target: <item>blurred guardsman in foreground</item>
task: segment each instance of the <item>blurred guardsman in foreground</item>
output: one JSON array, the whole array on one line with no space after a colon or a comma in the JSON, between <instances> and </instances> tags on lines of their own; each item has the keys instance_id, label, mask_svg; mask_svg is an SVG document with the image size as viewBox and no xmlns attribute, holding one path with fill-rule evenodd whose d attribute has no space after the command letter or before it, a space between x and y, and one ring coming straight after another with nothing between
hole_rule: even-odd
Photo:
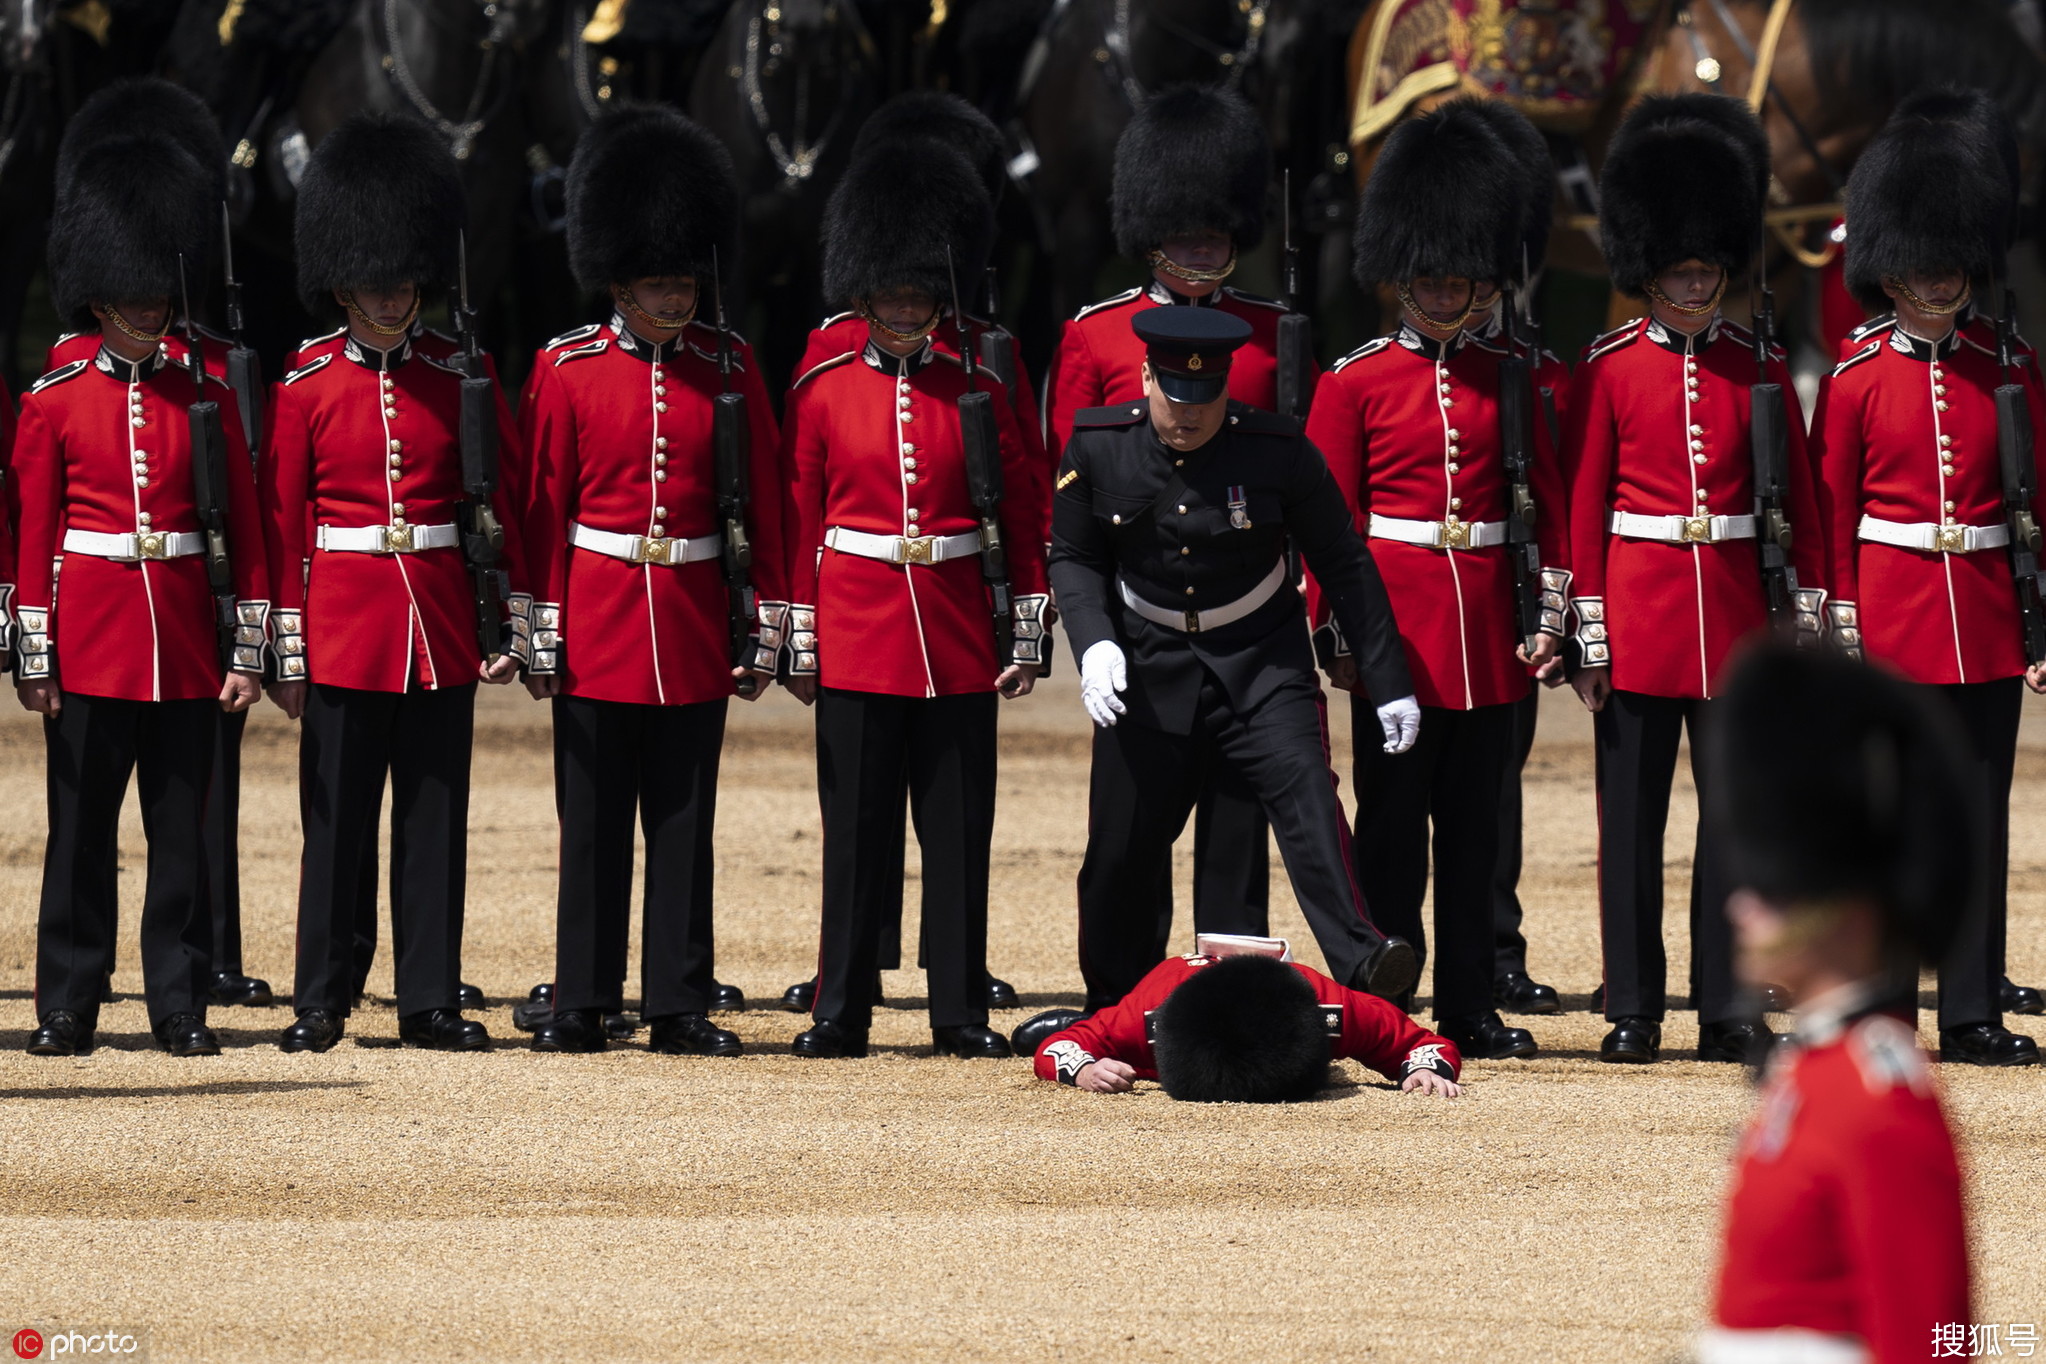
<instances>
[{"instance_id":1,"label":"blurred guardsman in foreground","mask_svg":"<svg viewBox=\"0 0 2046 1364\"><path fill-rule=\"evenodd\" d=\"M1326 1085L1330 1059L1357 1059L1407 1090L1456 1098L1461 1060L1454 1042L1425 1029L1387 1000L1346 988L1314 969L1294 962L1284 940L1201 934L1194 953L1160 962L1115 1006L1072 1023L1044 1040L1034 1055L1038 1078L1104 1094L1128 1091L1136 1081L1157 1080L1174 1099L1196 1102L1283 1102L1307 1100Z\"/></svg>"},{"instance_id":2,"label":"blurred guardsman in foreground","mask_svg":"<svg viewBox=\"0 0 2046 1364\"><path fill-rule=\"evenodd\" d=\"M71 130L90 145L69 144L50 246L50 277L59 314L100 334L98 349L47 374L25 395L13 465L19 531L17 689L23 706L42 715L49 759L49 830L38 932L34 1054L74 1055L92 1051L101 990L111 963L116 903L114 864L120 807L134 772L150 851L141 920L141 952L149 1020L158 1044L175 1055L217 1054L219 1043L205 1023L212 947L202 824L220 711L243 712L259 697L270 590L251 463L227 386L200 365L173 365L164 340L183 286L205 275L217 222L216 175L157 126L109 117L118 86L99 95ZM52 560L64 556L61 604Z\"/></svg>"},{"instance_id":3,"label":"blurred guardsman in foreground","mask_svg":"<svg viewBox=\"0 0 2046 1364\"><path fill-rule=\"evenodd\" d=\"M719 765L729 696L752 699L774 679L780 639L772 626L763 641L750 592L773 620L785 617L778 439L766 390L749 347L718 327L716 267L736 257L737 197L729 156L712 135L666 106L616 109L584 133L569 174L569 259L585 291L610 295L613 319L562 336L539 354L519 413L533 475L523 524L538 640L526 685L536 697L552 697L560 855L553 1016L534 1033L535 1051L595 1052L609 1045L602 1017L623 1010L636 815L644 829L647 852L642 931L643 1009L656 1053L738 1055L739 1038L713 1024L713 842ZM735 584L727 556L735 548L748 558Z\"/></svg>"},{"instance_id":4,"label":"blurred guardsman in foreground","mask_svg":"<svg viewBox=\"0 0 2046 1364\"><path fill-rule=\"evenodd\" d=\"M486 1049L487 1030L459 1013L459 971L467 869L467 816L476 683L510 683L530 649L530 597L507 590L521 560L506 530L519 466L517 432L480 355L466 379L464 358L415 343L413 325L426 298L455 284L465 209L457 165L438 135L416 119L356 114L321 140L298 191L296 241L300 296L309 310L341 316L343 329L303 348L277 390L261 473L278 604L271 623L279 674L271 696L302 725L300 755L304 832L293 1022L280 1039L285 1051L326 1051L341 1038L356 986L356 939L366 855L374 851L386 779L393 786L391 894L399 1034L406 1044L446 1050Z\"/></svg>"},{"instance_id":5,"label":"blurred guardsman in foreground","mask_svg":"<svg viewBox=\"0 0 2046 1364\"><path fill-rule=\"evenodd\" d=\"M1978 292L1989 296L2009 247L2016 202L2011 131L1994 103L1980 94L1930 91L1904 102L1858 163L1850 180L1847 281L1867 307L1889 305L1893 315L1823 382L1813 426L1837 600L1831 606L1836 637L1851 650L1929 688L1952 711L1964 736L1964 770L1989 833L1988 868L1977 902L1954 902L1962 917L1949 954L1939 964L1938 1020L1943 1060L1992 1065L2036 1065L2036 1041L2003 1026L2010 798L2024 688L2046 692L2046 622L2039 605L2036 549L2024 536L2045 514L2031 442L2001 446L2046 423L2035 356L2021 341L1955 325L1958 312Z\"/></svg>"},{"instance_id":6,"label":"blurred guardsman in foreground","mask_svg":"<svg viewBox=\"0 0 2046 1364\"><path fill-rule=\"evenodd\" d=\"M1770 648L1737 669L1708 760L1716 769L1712 800L1727 844L1731 918L1742 978L1784 987L1797 1016L1796 1029L1770 1056L1759 1100L1736 1157L1710 1329L1700 1339L1700 1364L1900 1364L1932 1358L1937 1327L1971 1320L1963 1182L1933 1076L1911 1026L1882 1007L1900 993L1915 994L1919 970L1947 952L1959 915L1985 875L1981 801L1962 771L1967 744L1927 691L1842 658Z\"/></svg>"}]
</instances>

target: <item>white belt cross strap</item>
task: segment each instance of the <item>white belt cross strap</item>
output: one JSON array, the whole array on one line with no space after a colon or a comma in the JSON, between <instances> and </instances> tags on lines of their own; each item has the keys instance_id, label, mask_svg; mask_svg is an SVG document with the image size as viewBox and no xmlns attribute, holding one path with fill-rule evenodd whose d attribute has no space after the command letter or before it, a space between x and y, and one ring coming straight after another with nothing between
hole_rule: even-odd
<instances>
[{"instance_id":1,"label":"white belt cross strap","mask_svg":"<svg viewBox=\"0 0 2046 1364\"><path fill-rule=\"evenodd\" d=\"M1369 537L1447 550L1464 550L1498 546L1507 543L1507 527L1505 522L1446 522L1395 518L1372 513L1369 520Z\"/></svg>"},{"instance_id":2,"label":"white belt cross strap","mask_svg":"<svg viewBox=\"0 0 2046 1364\"><path fill-rule=\"evenodd\" d=\"M570 543L577 547L630 563L674 566L718 557L722 551L722 541L716 535L684 538L631 535L605 531L572 522L569 534Z\"/></svg>"},{"instance_id":3,"label":"white belt cross strap","mask_svg":"<svg viewBox=\"0 0 2046 1364\"><path fill-rule=\"evenodd\" d=\"M1864 514L1859 523L1857 534L1858 540L1927 552L1964 554L2005 547L2009 544L2009 527L2002 523L1982 526L1892 522Z\"/></svg>"},{"instance_id":4,"label":"white belt cross strap","mask_svg":"<svg viewBox=\"0 0 2046 1364\"><path fill-rule=\"evenodd\" d=\"M1118 588L1124 603L1135 614L1158 625L1188 633L1219 628L1251 615L1273 597L1287 583L1286 562L1282 557L1262 581L1247 594L1229 603L1205 610L1175 610L1155 605L1137 596L1123 579L1118 576Z\"/></svg>"},{"instance_id":5,"label":"white belt cross strap","mask_svg":"<svg viewBox=\"0 0 2046 1364\"><path fill-rule=\"evenodd\" d=\"M199 532L145 532L116 534L67 529L63 542L63 551L123 562L169 559L197 555L204 550L204 535Z\"/></svg>"},{"instance_id":6,"label":"white belt cross strap","mask_svg":"<svg viewBox=\"0 0 2046 1364\"><path fill-rule=\"evenodd\" d=\"M1705 516L1649 516L1614 510L1609 515L1609 531L1627 538L1659 541L1676 544L1718 543L1723 541L1755 538L1757 531L1756 517L1751 515Z\"/></svg>"},{"instance_id":7,"label":"white belt cross strap","mask_svg":"<svg viewBox=\"0 0 2046 1364\"><path fill-rule=\"evenodd\" d=\"M905 537L873 534L842 527L831 527L823 538L826 546L840 552L894 564L930 564L977 555L980 548L979 534L973 532L944 536Z\"/></svg>"},{"instance_id":8,"label":"white belt cross strap","mask_svg":"<svg viewBox=\"0 0 2046 1364\"><path fill-rule=\"evenodd\" d=\"M394 525L359 527L318 526L316 534L316 546L325 551L381 554L403 554L438 548L453 548L459 544L459 533L453 522L434 525Z\"/></svg>"}]
</instances>

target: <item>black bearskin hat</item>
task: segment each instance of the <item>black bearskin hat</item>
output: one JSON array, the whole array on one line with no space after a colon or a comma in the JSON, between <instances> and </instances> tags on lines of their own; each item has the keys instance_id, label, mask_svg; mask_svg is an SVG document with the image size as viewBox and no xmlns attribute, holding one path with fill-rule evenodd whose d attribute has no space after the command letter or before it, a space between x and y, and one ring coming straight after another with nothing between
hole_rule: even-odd
<instances>
[{"instance_id":1,"label":"black bearskin hat","mask_svg":"<svg viewBox=\"0 0 2046 1364\"><path fill-rule=\"evenodd\" d=\"M693 275L708 289L713 272L713 247L721 267L729 274L737 247L738 195L735 170L728 151L716 137L668 105L627 105L605 114L582 134L569 170L567 186L567 240L571 268L581 288L593 293L652 276Z\"/></svg>"},{"instance_id":2,"label":"black bearskin hat","mask_svg":"<svg viewBox=\"0 0 2046 1364\"><path fill-rule=\"evenodd\" d=\"M318 142L299 186L295 217L295 241L300 299L316 316L335 314L332 290L363 288L387 290L411 281L424 296L452 285L456 277L460 234L466 223L466 199L457 163L446 143L422 121L403 115L354 113Z\"/></svg>"},{"instance_id":3,"label":"black bearskin hat","mask_svg":"<svg viewBox=\"0 0 2046 1364\"><path fill-rule=\"evenodd\" d=\"M1329 1038L1323 1013L1312 987L1293 967L1270 956L1233 956L1197 970L1172 991L1156 1014L1154 1047L1160 1082L1173 1099L1194 1102L1289 1102L1309 1099L1325 1085L1330 1058Z\"/></svg>"},{"instance_id":4,"label":"black bearskin hat","mask_svg":"<svg viewBox=\"0 0 2046 1364\"><path fill-rule=\"evenodd\" d=\"M883 142L943 143L963 154L976 169L991 201L999 201L1007 179L1007 151L1003 136L986 114L958 95L933 91L909 91L892 97L873 111L858 129L852 152L856 159Z\"/></svg>"},{"instance_id":5,"label":"black bearskin hat","mask_svg":"<svg viewBox=\"0 0 2046 1364\"><path fill-rule=\"evenodd\" d=\"M1365 289L1426 276L1504 282L1517 276L1524 215L1525 174L1475 99L1459 99L1393 128L1363 191L1355 227L1353 275Z\"/></svg>"},{"instance_id":6,"label":"black bearskin hat","mask_svg":"<svg viewBox=\"0 0 2046 1364\"><path fill-rule=\"evenodd\" d=\"M1915 269L1961 269L1985 294L1990 275L2000 271L2012 240L2018 181L2016 140L2010 121L1994 101L1980 91L1942 89L1919 92L1902 101L1855 165L1846 190L1846 284L1864 306L1881 312L1891 309L1881 284L1886 276L1900 278Z\"/></svg>"},{"instance_id":7,"label":"black bearskin hat","mask_svg":"<svg viewBox=\"0 0 2046 1364\"><path fill-rule=\"evenodd\" d=\"M1744 101L1719 94L1689 94L1646 97L1621 125L1610 146L1600 178L1601 239L1613 286L1630 297L1642 297L1646 285L1667 268L1691 258L1719 265L1731 275L1744 269L1758 251L1770 171L1768 143L1762 127Z\"/></svg>"},{"instance_id":8,"label":"black bearskin hat","mask_svg":"<svg viewBox=\"0 0 2046 1364\"><path fill-rule=\"evenodd\" d=\"M189 286L203 291L210 254L217 239L220 171L202 165L173 137L146 123L134 122L122 130L96 118L68 129L59 155L69 174L59 187L48 247L48 271L54 304L70 327L97 331L90 305L167 298L176 306L180 297L180 260Z\"/></svg>"},{"instance_id":9,"label":"black bearskin hat","mask_svg":"<svg viewBox=\"0 0 2046 1364\"><path fill-rule=\"evenodd\" d=\"M994 236L994 212L978 175L962 153L940 144L881 142L853 162L834 189L825 210L822 278L826 301L838 307L893 288L915 287L948 304L954 269L962 290L969 291L982 279Z\"/></svg>"},{"instance_id":10,"label":"black bearskin hat","mask_svg":"<svg viewBox=\"0 0 2046 1364\"><path fill-rule=\"evenodd\" d=\"M1970 899L1983 890L1983 820L1956 762L1967 746L1949 719L1918 696L1914 688L1880 670L1833 655L1765 646L1737 668L1709 756L1715 775L1710 813L1726 837L1732 882L1785 909L1860 900L1879 908L1897 946L1912 950L1920 961L1937 961Z\"/></svg>"},{"instance_id":11,"label":"black bearskin hat","mask_svg":"<svg viewBox=\"0 0 2046 1364\"><path fill-rule=\"evenodd\" d=\"M70 178L77 153L109 138L140 131L171 141L184 150L208 177L209 196L217 203L225 197L227 150L218 124L204 102L192 92L159 77L120 79L94 93L69 121L59 151L57 182L59 193Z\"/></svg>"},{"instance_id":12,"label":"black bearskin hat","mask_svg":"<svg viewBox=\"0 0 2046 1364\"><path fill-rule=\"evenodd\" d=\"M1545 137L1524 115L1503 100L1482 99L1470 101L1474 113L1483 118L1506 145L1523 179L1521 236L1515 246L1508 278L1524 285L1528 276L1542 269L1553 221L1556 180L1554 163Z\"/></svg>"},{"instance_id":13,"label":"black bearskin hat","mask_svg":"<svg viewBox=\"0 0 2046 1364\"><path fill-rule=\"evenodd\" d=\"M1228 232L1241 252L1254 248L1262 239L1271 171L1271 154L1266 132L1252 107L1234 91L1215 86L1181 85L1160 91L1137 111L1118 141L1114 161L1112 216L1117 249L1127 257L1142 261L1167 238L1186 231L1210 229Z\"/></svg>"}]
</instances>

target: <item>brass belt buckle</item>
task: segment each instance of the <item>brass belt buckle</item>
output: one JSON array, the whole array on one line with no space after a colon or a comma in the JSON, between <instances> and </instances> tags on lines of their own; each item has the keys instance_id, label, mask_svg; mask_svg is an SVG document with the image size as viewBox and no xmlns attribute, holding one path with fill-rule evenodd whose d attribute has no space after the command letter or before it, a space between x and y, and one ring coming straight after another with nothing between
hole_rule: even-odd
<instances>
[{"instance_id":1,"label":"brass belt buckle","mask_svg":"<svg viewBox=\"0 0 2046 1364\"><path fill-rule=\"evenodd\" d=\"M1439 525L1439 540L1442 548L1455 550L1470 548L1470 524L1462 522L1451 522Z\"/></svg>"},{"instance_id":2,"label":"brass belt buckle","mask_svg":"<svg viewBox=\"0 0 2046 1364\"><path fill-rule=\"evenodd\" d=\"M1184 615L1186 633L1196 633L1200 631L1200 613L1195 610L1185 610Z\"/></svg>"},{"instance_id":3,"label":"brass belt buckle","mask_svg":"<svg viewBox=\"0 0 2046 1364\"><path fill-rule=\"evenodd\" d=\"M635 548L633 558L634 562L666 564L669 559L670 542L666 537L635 537Z\"/></svg>"},{"instance_id":4,"label":"brass belt buckle","mask_svg":"<svg viewBox=\"0 0 2046 1364\"><path fill-rule=\"evenodd\" d=\"M413 548L413 527L409 525L389 525L382 528L382 534L384 553L402 553L411 552Z\"/></svg>"},{"instance_id":5,"label":"brass belt buckle","mask_svg":"<svg viewBox=\"0 0 2046 1364\"><path fill-rule=\"evenodd\" d=\"M160 533L153 532L137 535L136 542L138 559L151 560L159 560L165 558L165 537Z\"/></svg>"},{"instance_id":6,"label":"brass belt buckle","mask_svg":"<svg viewBox=\"0 0 2046 1364\"><path fill-rule=\"evenodd\" d=\"M902 541L904 563L928 565L933 563L933 537L905 537Z\"/></svg>"},{"instance_id":7,"label":"brass belt buckle","mask_svg":"<svg viewBox=\"0 0 2046 1364\"><path fill-rule=\"evenodd\" d=\"M1711 518L1707 516L1685 517L1682 532L1682 540L1687 543L1710 543L1712 538L1711 533Z\"/></svg>"},{"instance_id":8,"label":"brass belt buckle","mask_svg":"<svg viewBox=\"0 0 2046 1364\"><path fill-rule=\"evenodd\" d=\"M1958 525L1940 525L1935 527L1934 548L1937 552L1948 553L1965 553L1967 544L1966 527Z\"/></svg>"}]
</instances>

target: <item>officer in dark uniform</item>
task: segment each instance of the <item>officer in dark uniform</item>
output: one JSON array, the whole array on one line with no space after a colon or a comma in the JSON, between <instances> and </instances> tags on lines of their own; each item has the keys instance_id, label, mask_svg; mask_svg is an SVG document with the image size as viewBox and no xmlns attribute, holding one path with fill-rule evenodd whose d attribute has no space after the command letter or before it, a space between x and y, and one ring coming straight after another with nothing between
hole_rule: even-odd
<instances>
[{"instance_id":1,"label":"officer in dark uniform","mask_svg":"<svg viewBox=\"0 0 2046 1364\"><path fill-rule=\"evenodd\" d=\"M1081 963L1090 1011L1118 1002L1159 961L1151 875L1217 770L1225 764L1245 777L1271 821L1298 899L1337 981L1389 998L1416 981L1415 952L1373 926L1353 871L1350 833L1329 764L1325 704L1315 677L1314 656L1283 552L1289 538L1324 585L1372 695L1391 699L1378 710L1389 750L1404 751L1418 736L1420 715L1383 585L1322 457L1293 422L1226 398L1231 355L1251 337L1251 325L1218 309L1160 308L1136 313L1131 323L1148 348L1143 381L1148 401L1080 411L1055 482L1051 575L1075 657L1081 660L1084 702L1096 722L1087 851L1079 879Z\"/></svg>"}]
</instances>

